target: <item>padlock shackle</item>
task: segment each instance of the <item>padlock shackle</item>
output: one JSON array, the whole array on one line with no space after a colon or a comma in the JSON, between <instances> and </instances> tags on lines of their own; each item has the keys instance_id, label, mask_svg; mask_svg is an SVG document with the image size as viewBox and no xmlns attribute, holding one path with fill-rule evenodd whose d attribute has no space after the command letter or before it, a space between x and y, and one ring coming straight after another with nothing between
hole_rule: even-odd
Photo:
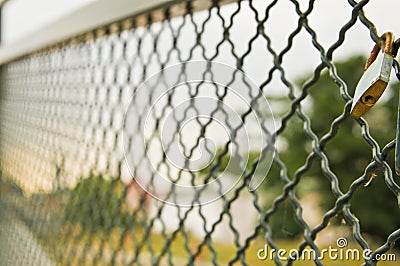
<instances>
[{"instance_id":1,"label":"padlock shackle","mask_svg":"<svg viewBox=\"0 0 400 266\"><path fill-rule=\"evenodd\" d=\"M380 37L384 40L384 44L382 48L378 43L377 45L376 43L371 52L364 68L364 72L368 69L371 64L375 61L378 55L381 51L382 50L386 53L391 55L394 41L394 34L391 32L386 32Z\"/></svg>"}]
</instances>

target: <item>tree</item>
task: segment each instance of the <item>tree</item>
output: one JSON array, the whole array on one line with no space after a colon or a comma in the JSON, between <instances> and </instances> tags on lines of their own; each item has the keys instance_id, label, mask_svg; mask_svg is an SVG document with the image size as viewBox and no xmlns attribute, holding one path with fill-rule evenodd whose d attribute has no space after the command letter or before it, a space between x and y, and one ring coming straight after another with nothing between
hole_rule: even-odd
<instances>
[{"instance_id":1,"label":"tree","mask_svg":"<svg viewBox=\"0 0 400 266\"><path fill-rule=\"evenodd\" d=\"M67 221L75 223L80 223L85 230L92 231L103 229L108 229L115 226L121 226L125 225L129 214L125 202L125 192L126 186L122 183L121 179L106 179L101 176L92 174L88 177L82 179L74 189L69 193L70 198L65 209L65 217Z\"/></svg>"},{"instance_id":2,"label":"tree","mask_svg":"<svg viewBox=\"0 0 400 266\"><path fill-rule=\"evenodd\" d=\"M358 189L350 201L352 210L360 220L362 232L384 239L400 225L399 207L395 197L386 186L381 168L376 177L369 186ZM325 146L325 152L329 159L330 168L338 177L342 191L347 191L351 183L363 174L366 167L372 159L371 149L361 136L361 127L350 117L341 124L337 135ZM311 119L311 128L319 138L329 132L332 122L343 112L345 103L340 95L340 90L326 71L321 76L316 84L309 88L309 96L311 100L308 104L303 104L303 109ZM381 101L364 116L370 126L370 132L382 147L395 137L397 110L397 97L393 97L393 88L388 88L385 93L391 96ZM295 171L303 164L310 151L311 143L307 141L304 133L303 126L299 119L293 118L290 122L282 137L287 141L288 147L279 153L289 170L289 174L292 178ZM346 82L350 95L354 95L356 85L362 74L365 58L358 56L336 64L338 75ZM319 161L313 163L313 167L304 174L302 178L317 181L318 189L324 195L324 200L321 204L321 208L325 211L333 207L334 201L328 179L322 174ZM391 152L388 160L394 171L394 157ZM298 85L303 85L307 79L301 79Z\"/></svg>"}]
</instances>

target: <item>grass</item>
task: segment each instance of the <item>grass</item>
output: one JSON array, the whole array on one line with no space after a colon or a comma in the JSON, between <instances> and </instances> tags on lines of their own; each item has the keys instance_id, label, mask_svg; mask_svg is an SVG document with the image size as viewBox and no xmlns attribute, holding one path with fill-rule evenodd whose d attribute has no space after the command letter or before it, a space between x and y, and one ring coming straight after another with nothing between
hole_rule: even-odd
<instances>
[{"instance_id":1,"label":"grass","mask_svg":"<svg viewBox=\"0 0 400 266\"><path fill-rule=\"evenodd\" d=\"M48 236L44 244L56 254L56 260L61 261L61 265L108 265L112 263L116 265L126 265L135 262L136 250L140 247L137 259L144 265L153 265L157 262L161 265L169 265L169 261L176 265L186 265L191 254L198 253L194 261L194 265L209 265L214 260L220 265L228 265L229 261L236 256L238 248L233 245L217 243L196 238L190 235L185 236L179 231L172 240L170 234L166 236L156 233L149 233L146 238L146 233L143 228L132 228L129 232L116 228L88 233L76 224L63 227L59 234ZM341 253L337 251L332 253L338 255L338 260L330 260L327 252L325 258L322 263L328 266L353 266L362 264L362 250L354 243L350 243ZM275 265L270 259L260 260L257 256L258 251L265 247L265 241L259 238L251 242L244 255L245 261L250 265ZM288 252L293 249L297 249L300 241L290 241L280 240L275 243L279 248ZM396 261L382 261L377 265L393 266L398 265L400 255L396 253ZM298 266L316 265L312 260L296 260L293 265ZM351 253L347 253L350 260L346 260L346 252L357 251L360 255L360 260L351 260ZM234 265L243 265L239 259ZM329 247L318 247L322 250ZM268 253L272 248L268 247ZM339 260L341 254L343 260Z\"/></svg>"}]
</instances>

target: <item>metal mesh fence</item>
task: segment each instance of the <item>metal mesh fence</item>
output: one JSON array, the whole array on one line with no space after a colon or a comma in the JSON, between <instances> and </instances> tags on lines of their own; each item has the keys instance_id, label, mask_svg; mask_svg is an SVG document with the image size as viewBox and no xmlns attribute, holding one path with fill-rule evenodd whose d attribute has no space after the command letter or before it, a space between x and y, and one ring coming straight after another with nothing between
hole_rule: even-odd
<instances>
[{"instance_id":1,"label":"metal mesh fence","mask_svg":"<svg viewBox=\"0 0 400 266\"><path fill-rule=\"evenodd\" d=\"M354 265L365 264L376 265L381 255L396 254L395 243L400 236L399 222L388 225L379 242L364 232L364 218L377 219L378 205L367 206L368 217L359 202L368 201L374 191L379 191L375 201L395 207L391 210L382 208L390 216L398 216L400 189L392 172L395 129L388 125L390 133L386 139L369 127L367 120L349 117L353 89L341 73L342 64L333 60L334 53L346 42L346 36L356 24L364 25L374 42L381 42L373 24L365 17L363 9L370 1L348 1L348 18L338 28L337 38L329 45L320 43L309 20L316 1L303 2L292 0L283 5L277 1L176 1L142 14L122 20L20 58L1 66L0 111L1 196L0 207L0 260L6 265L256 265L271 263L279 265L304 265L303 255L315 254L307 262L319 265L330 264L322 257L328 244L339 250L346 247L362 251L371 250L370 257L353 260ZM309 76L299 77L287 70L287 65L300 64L292 59L301 52L297 45L298 39L305 40L307 47L314 50L319 63L312 67ZM338 168L347 164L336 153L355 142L363 154L357 157L347 174ZM338 108L336 114L327 106L319 122L315 121L317 96L312 93L329 91L330 103ZM272 22L275 9L289 8L297 20ZM269 35L269 28L290 25L278 41ZM270 250L292 249L298 256L280 257ZM357 79L362 69L353 71ZM363 186L375 175L368 188ZM344 144L335 140L347 139Z\"/></svg>"}]
</instances>

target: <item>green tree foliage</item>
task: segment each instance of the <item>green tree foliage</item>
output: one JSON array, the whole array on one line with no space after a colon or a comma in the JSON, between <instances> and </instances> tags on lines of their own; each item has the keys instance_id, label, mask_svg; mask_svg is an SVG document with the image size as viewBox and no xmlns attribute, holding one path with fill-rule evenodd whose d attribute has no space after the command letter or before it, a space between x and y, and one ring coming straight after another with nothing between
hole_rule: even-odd
<instances>
[{"instance_id":1,"label":"green tree foliage","mask_svg":"<svg viewBox=\"0 0 400 266\"><path fill-rule=\"evenodd\" d=\"M376 177L369 186L358 189L350 201L352 210L359 219L362 232L384 239L393 231L399 227L400 223L399 207L396 198L386 186L382 169L377 169ZM330 168L339 180L342 191L347 192L351 183L363 174L366 167L372 159L373 155L371 149L361 135L362 130L354 118L348 117L340 126L336 136L327 143L325 150L329 160ZM302 108L309 117L311 122L311 127L315 134L320 138L327 134L331 129L332 122L343 113L346 104L341 95L340 87L334 83L327 70L321 76L316 84L309 88L309 101L302 103ZM396 89L388 88L385 93L387 97L381 101L364 116L370 126L370 133L382 147L395 137L398 98ZM279 153L289 170L289 177L293 178L295 171L305 163L306 159L312 148L311 143L304 133L303 124L298 118L294 118L289 121L288 127L282 137L286 140L288 147ZM334 206L334 199L331 189L331 184L327 176L321 170L320 161L316 160L309 171L302 175L302 180L312 180L318 184L318 189L323 197L321 207L324 212ZM365 58L359 56L351 58L344 62L335 63L338 75L342 78L347 85L350 95L354 95L356 85L362 74ZM294 215L292 208L283 207L275 223L271 223L271 227L279 227L279 220L282 219L284 213ZM394 171L394 164L393 153L390 153L388 160ZM272 179L274 175L279 174L272 168L268 180ZM299 230L292 229L293 236L300 232L300 227ZM299 81L300 86L305 85L306 79ZM288 228L295 227L289 222ZM338 221L344 217L338 217Z\"/></svg>"},{"instance_id":2,"label":"green tree foliage","mask_svg":"<svg viewBox=\"0 0 400 266\"><path fill-rule=\"evenodd\" d=\"M129 215L126 209L125 196L124 198L126 188L120 179L106 179L101 176L91 175L88 178L82 179L74 189L69 193L70 197L65 210L66 220L75 223L80 223L85 230L92 231L103 229L110 229L111 227L124 225Z\"/></svg>"}]
</instances>

